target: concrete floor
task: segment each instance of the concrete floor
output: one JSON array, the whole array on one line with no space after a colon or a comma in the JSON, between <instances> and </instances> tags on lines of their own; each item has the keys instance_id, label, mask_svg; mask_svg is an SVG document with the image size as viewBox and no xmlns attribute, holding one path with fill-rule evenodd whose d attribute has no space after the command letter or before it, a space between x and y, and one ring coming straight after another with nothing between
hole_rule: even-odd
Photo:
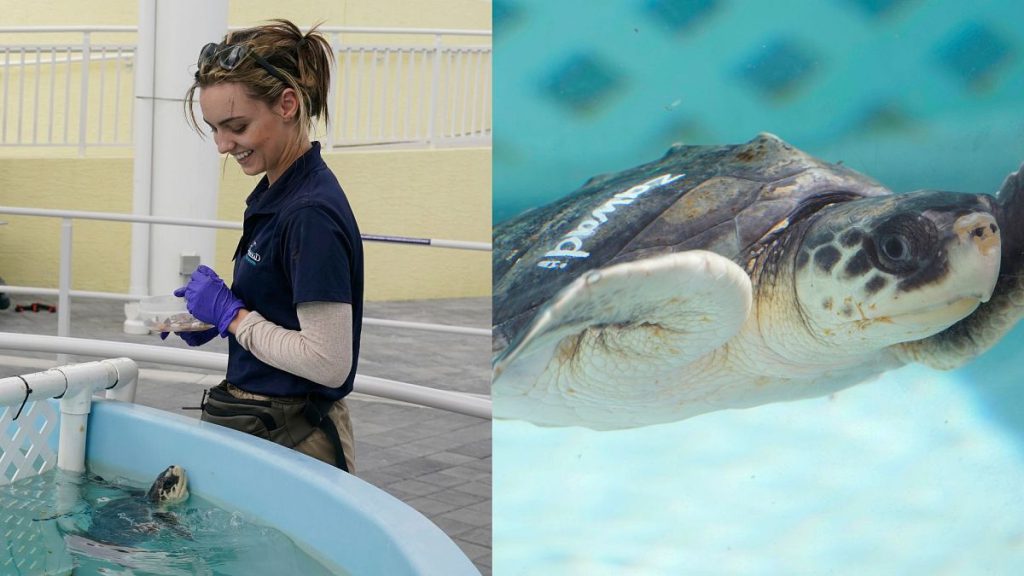
<instances>
[{"instance_id":1,"label":"concrete floor","mask_svg":"<svg viewBox=\"0 0 1024 576\"><path fill-rule=\"evenodd\" d=\"M491 421L357 394L349 397L356 441L357 476L413 506L445 531L486 575L491 573ZM472 336L368 326L363 327L359 373L447 390L483 395L490 393L490 341L486 336ZM181 409L199 405L203 389L219 382L224 374L141 362L142 373L136 399L139 404L198 418L198 411ZM366 303L365 317L489 328L491 321L490 298ZM174 336L163 342L155 335L141 336L124 334L122 303L76 298L72 302L71 336L76 337L188 348ZM57 315L45 312L14 312L14 305L39 301L54 304L53 299L15 295L11 308L0 312L0 332L52 335L57 334ZM28 373L54 366L54 355L0 350L0 377ZM227 352L227 341L218 339L199 349L214 352ZM71 356L69 363L96 359Z\"/></svg>"}]
</instances>

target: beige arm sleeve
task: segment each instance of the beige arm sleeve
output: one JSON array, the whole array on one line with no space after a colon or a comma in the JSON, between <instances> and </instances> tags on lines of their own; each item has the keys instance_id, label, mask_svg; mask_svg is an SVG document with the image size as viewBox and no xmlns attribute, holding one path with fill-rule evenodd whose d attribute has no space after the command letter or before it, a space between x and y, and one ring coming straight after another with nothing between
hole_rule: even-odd
<instances>
[{"instance_id":1,"label":"beige arm sleeve","mask_svg":"<svg viewBox=\"0 0 1024 576\"><path fill-rule=\"evenodd\" d=\"M298 331L289 330L267 320L257 312L251 311L240 323L236 331L236 338L239 344L267 364L325 386L335 388L343 385L352 368L352 308L350 304L334 302L309 302L298 304L297 313L300 327Z\"/></svg>"}]
</instances>

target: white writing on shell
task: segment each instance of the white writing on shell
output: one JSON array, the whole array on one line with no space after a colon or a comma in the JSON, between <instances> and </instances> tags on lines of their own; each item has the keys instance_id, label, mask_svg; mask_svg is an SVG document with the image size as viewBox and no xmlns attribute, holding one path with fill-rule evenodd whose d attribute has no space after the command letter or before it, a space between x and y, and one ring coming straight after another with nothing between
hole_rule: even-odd
<instances>
[{"instance_id":1,"label":"white writing on shell","mask_svg":"<svg viewBox=\"0 0 1024 576\"><path fill-rule=\"evenodd\" d=\"M640 196L654 188L662 186L684 177L685 174L675 175L665 174L616 194L592 211L591 217L579 223L574 229L563 236L553 249L545 253L544 257L548 259L538 262L537 266L549 269L560 269L565 267L568 263L557 258L587 258L591 253L582 250L585 239L595 234L599 227L609 220L610 216L616 211L616 206L625 206L631 204Z\"/></svg>"}]
</instances>

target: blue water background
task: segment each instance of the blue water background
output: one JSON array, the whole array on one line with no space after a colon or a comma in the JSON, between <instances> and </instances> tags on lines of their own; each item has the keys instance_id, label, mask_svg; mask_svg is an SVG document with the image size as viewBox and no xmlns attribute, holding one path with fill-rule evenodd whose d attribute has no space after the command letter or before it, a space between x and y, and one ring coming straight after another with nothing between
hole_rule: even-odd
<instances>
[{"instance_id":1,"label":"blue water background","mask_svg":"<svg viewBox=\"0 0 1024 576\"><path fill-rule=\"evenodd\" d=\"M1024 6L1008 0L971 2L896 0L783 0L776 2L709 0L561 1L495 0L495 91L494 218L496 222L570 192L594 174L621 170L657 158L673 143L740 143L763 131L773 132L812 155L846 164L871 175L897 191L932 188L991 193L1024 158L1024 33L1020 27ZM674 12L692 12L690 19L663 15Z\"/></svg>"},{"instance_id":2,"label":"blue water background","mask_svg":"<svg viewBox=\"0 0 1024 576\"><path fill-rule=\"evenodd\" d=\"M1024 331L1019 328L981 359L951 374L911 367L830 397L707 415L679 423L608 434L579 429L545 429L519 422L494 423L494 546L495 574L908 574L1016 574L1024 560ZM621 170L659 157L671 143L739 143L767 130L819 158L843 162L899 192L924 188L993 193L1024 158L1024 5L1010 1L831 0L774 2L710 0L563 1L495 0L495 75L494 222L569 193L593 175Z\"/></svg>"}]
</instances>

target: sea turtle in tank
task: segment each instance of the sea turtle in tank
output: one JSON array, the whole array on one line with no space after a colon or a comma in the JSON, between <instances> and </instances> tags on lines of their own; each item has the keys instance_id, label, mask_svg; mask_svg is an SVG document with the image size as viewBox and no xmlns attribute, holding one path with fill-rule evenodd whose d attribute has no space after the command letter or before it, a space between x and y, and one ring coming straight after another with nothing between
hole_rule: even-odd
<instances>
[{"instance_id":1,"label":"sea turtle in tank","mask_svg":"<svg viewBox=\"0 0 1024 576\"><path fill-rule=\"evenodd\" d=\"M525 419L541 425L619 429L669 422L716 410L825 395L914 361L945 369L961 365L994 345L1021 317L1024 306L1021 266L1024 261L1024 167L1009 176L996 196L924 190L899 195L847 167L818 160L768 133L742 145L672 147L662 159L623 172L597 177L569 196L494 227L493 390L495 417Z\"/></svg>"},{"instance_id":2,"label":"sea turtle in tank","mask_svg":"<svg viewBox=\"0 0 1024 576\"><path fill-rule=\"evenodd\" d=\"M191 537L188 531L179 524L178 517L167 508L185 501L189 496L187 476L183 467L171 465L159 474L148 491L117 485L112 485L98 478L93 481L116 489L117 496L101 498L99 502L90 507L86 525L59 523L70 548L92 554L89 550L98 550L101 556L108 547L116 547L119 552L131 551L130 547L151 539L165 529L185 538Z\"/></svg>"}]
</instances>

